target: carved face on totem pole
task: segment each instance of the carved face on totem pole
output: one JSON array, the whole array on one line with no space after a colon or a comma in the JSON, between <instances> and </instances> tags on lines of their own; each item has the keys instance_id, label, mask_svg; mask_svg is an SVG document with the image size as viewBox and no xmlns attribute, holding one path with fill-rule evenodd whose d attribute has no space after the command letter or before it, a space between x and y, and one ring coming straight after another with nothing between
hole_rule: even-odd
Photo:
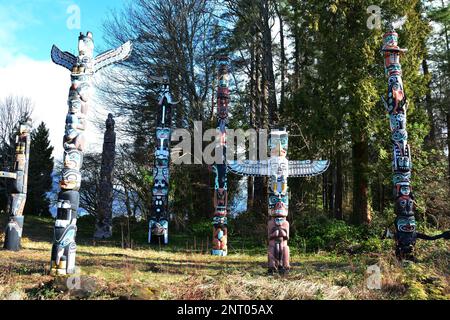
<instances>
[{"instance_id":1,"label":"carved face on totem pole","mask_svg":"<svg viewBox=\"0 0 450 320\"><path fill-rule=\"evenodd\" d=\"M159 159L163 157L166 159L170 158L169 157L169 153L170 135L170 129L166 128L158 128L156 133L157 135L157 147L156 145L157 153L157 158Z\"/></svg>"},{"instance_id":2,"label":"carved face on totem pole","mask_svg":"<svg viewBox=\"0 0 450 320\"><path fill-rule=\"evenodd\" d=\"M384 44L382 50L384 52L386 73L388 75L398 73L396 74L401 74L401 70L400 57L401 54L407 51L406 49L401 49L398 45L398 33L395 31L390 31L384 35L383 42Z\"/></svg>"},{"instance_id":3,"label":"carved face on totem pole","mask_svg":"<svg viewBox=\"0 0 450 320\"><path fill-rule=\"evenodd\" d=\"M269 170L269 186L270 190L269 199L269 215L275 217L286 217L288 214L288 208L289 204L287 191L288 192L287 180L289 175L289 162L286 157L288 149L288 134L284 129L279 131L272 131L270 136L269 145L271 156L268 162Z\"/></svg>"},{"instance_id":4,"label":"carved face on totem pole","mask_svg":"<svg viewBox=\"0 0 450 320\"><path fill-rule=\"evenodd\" d=\"M90 74L94 73L93 69L94 65L94 49L95 45L94 44L93 35L91 32L87 32L87 34L81 33L78 40L78 48L79 54L76 65L74 65L72 72L73 75L77 75Z\"/></svg>"},{"instance_id":5,"label":"carved face on totem pole","mask_svg":"<svg viewBox=\"0 0 450 320\"><path fill-rule=\"evenodd\" d=\"M80 171L82 166L83 160L83 153L75 149L69 149L64 151L64 167L69 169L73 169L79 171Z\"/></svg>"},{"instance_id":6,"label":"carved face on totem pole","mask_svg":"<svg viewBox=\"0 0 450 320\"><path fill-rule=\"evenodd\" d=\"M397 199L395 204L396 208L395 208L397 213L403 216L413 216L414 214L414 203L412 197L406 196L402 196L398 198Z\"/></svg>"},{"instance_id":7,"label":"carved face on totem pole","mask_svg":"<svg viewBox=\"0 0 450 320\"><path fill-rule=\"evenodd\" d=\"M78 41L78 46L79 54L80 56L84 56L92 59L94 56L94 43L93 36L92 32L87 31L86 36L84 33L80 33L80 35Z\"/></svg>"},{"instance_id":8,"label":"carved face on totem pole","mask_svg":"<svg viewBox=\"0 0 450 320\"><path fill-rule=\"evenodd\" d=\"M288 148L288 134L285 130L281 130L279 131L272 131L270 134L269 147L271 155L271 157L285 157L287 156Z\"/></svg>"},{"instance_id":9,"label":"carved face on totem pole","mask_svg":"<svg viewBox=\"0 0 450 320\"><path fill-rule=\"evenodd\" d=\"M167 189L168 191L169 185L169 170L168 166L163 166L165 165L159 166L158 165L154 167L154 173L153 171L154 179L154 184L153 188L156 192L156 194L158 194L165 193ZM164 161L167 162L169 161Z\"/></svg>"},{"instance_id":10,"label":"carved face on totem pole","mask_svg":"<svg viewBox=\"0 0 450 320\"><path fill-rule=\"evenodd\" d=\"M156 220L151 220L150 225L153 235L158 236L164 236L167 231L169 225L167 220L161 219L163 220L154 221Z\"/></svg>"},{"instance_id":11,"label":"carved face on totem pole","mask_svg":"<svg viewBox=\"0 0 450 320\"><path fill-rule=\"evenodd\" d=\"M214 206L216 209L215 216L222 217L227 217L227 203L228 199L227 198L228 194L227 190L228 188L227 184L226 171L226 166L214 166L213 169L215 172L215 189L216 191L214 199ZM225 220L224 221L220 220L219 224L224 224Z\"/></svg>"},{"instance_id":12,"label":"carved face on totem pole","mask_svg":"<svg viewBox=\"0 0 450 320\"><path fill-rule=\"evenodd\" d=\"M66 168L64 168L62 172L62 178L60 182L60 186L62 190L66 190L79 191L79 190L81 186L81 173L77 170L70 169Z\"/></svg>"}]
</instances>

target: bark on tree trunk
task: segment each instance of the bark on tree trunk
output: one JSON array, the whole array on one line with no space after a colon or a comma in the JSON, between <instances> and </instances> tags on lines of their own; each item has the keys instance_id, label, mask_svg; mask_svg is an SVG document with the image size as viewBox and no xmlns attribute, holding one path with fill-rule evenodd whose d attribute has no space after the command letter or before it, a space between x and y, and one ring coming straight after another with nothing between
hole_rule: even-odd
<instances>
[{"instance_id":1,"label":"bark on tree trunk","mask_svg":"<svg viewBox=\"0 0 450 320\"><path fill-rule=\"evenodd\" d=\"M339 220L343 220L343 212L342 208L343 200L343 183L342 160L342 153L339 149L336 154L336 170L335 193L334 216L334 217Z\"/></svg>"},{"instance_id":2,"label":"bark on tree trunk","mask_svg":"<svg viewBox=\"0 0 450 320\"><path fill-rule=\"evenodd\" d=\"M261 0L260 3L260 11L262 19L263 24L262 33L262 37L264 69L263 73L265 78L264 84L267 89L268 106L267 104L269 120L269 125L278 124L278 116L277 103L274 70L273 65L272 38L271 29L269 23L269 0Z\"/></svg>"},{"instance_id":3,"label":"bark on tree trunk","mask_svg":"<svg viewBox=\"0 0 450 320\"><path fill-rule=\"evenodd\" d=\"M447 175L448 183L448 192L450 197L450 109L446 114L447 135L447 139L448 157L448 177Z\"/></svg>"},{"instance_id":4,"label":"bark on tree trunk","mask_svg":"<svg viewBox=\"0 0 450 320\"><path fill-rule=\"evenodd\" d=\"M353 179L353 209L351 222L358 225L371 223L371 219L368 200L369 193L368 182L369 184L368 173L368 142L364 133L358 131L353 134L352 153Z\"/></svg>"},{"instance_id":5,"label":"bark on tree trunk","mask_svg":"<svg viewBox=\"0 0 450 320\"><path fill-rule=\"evenodd\" d=\"M429 80L427 84L427 88L428 88L425 99L426 104L425 102L426 109L430 124L430 130L429 134L425 137L425 143L431 148L437 147L436 146L436 134L435 121L433 111L431 92L431 79ZM430 75L429 70L428 63L426 59L425 58L422 62L422 66L425 77Z\"/></svg>"},{"instance_id":6,"label":"bark on tree trunk","mask_svg":"<svg viewBox=\"0 0 450 320\"><path fill-rule=\"evenodd\" d=\"M286 66L286 62L287 60L285 47L284 28L284 21L283 16L279 10L279 8L277 2L278 1L274 1L275 10L277 14L279 20L280 28L280 65L281 87L280 102L279 111L279 115L283 114L284 109L285 97L285 88Z\"/></svg>"}]
</instances>

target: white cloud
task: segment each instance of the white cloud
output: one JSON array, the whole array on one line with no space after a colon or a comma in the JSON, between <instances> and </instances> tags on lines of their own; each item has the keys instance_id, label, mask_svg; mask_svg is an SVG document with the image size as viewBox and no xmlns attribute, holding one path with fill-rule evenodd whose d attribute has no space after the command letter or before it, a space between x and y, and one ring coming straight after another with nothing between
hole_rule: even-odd
<instances>
[{"instance_id":1,"label":"white cloud","mask_svg":"<svg viewBox=\"0 0 450 320\"><path fill-rule=\"evenodd\" d=\"M63 154L63 139L65 123L65 119L68 111L67 100L70 84L70 72L54 64L50 61L38 61L22 56L18 56L5 66L0 66L0 99L10 94L27 96L31 98L35 105L33 116L33 123L36 127L41 121L45 122L50 131L51 144L55 147L54 154L55 159L61 159ZM88 144L87 151L101 152L103 135L92 123L88 121L86 136ZM99 112L104 115L104 109L95 104L95 99L93 99L88 117L93 117Z\"/></svg>"},{"instance_id":2,"label":"white cloud","mask_svg":"<svg viewBox=\"0 0 450 320\"><path fill-rule=\"evenodd\" d=\"M16 37L16 33L21 30L35 26L40 24L40 21L33 16L31 3L26 5L22 3L19 5L9 3L7 4L0 4L0 43L2 44L0 47L0 66L3 67L13 62L17 57L21 55L20 52L26 48L26 44L20 43Z\"/></svg>"},{"instance_id":3,"label":"white cloud","mask_svg":"<svg viewBox=\"0 0 450 320\"><path fill-rule=\"evenodd\" d=\"M36 127L41 121L45 122L50 131L51 142L55 149L54 154L55 159L62 159L63 151L63 139L66 115L68 110L67 101L70 84L70 75L69 71L52 63L50 59L50 48L48 48L49 61L41 61L35 60L23 54L27 47L27 43L21 43L15 34L24 29L39 25L40 21L33 15L34 2L21 3L17 6L11 3L0 5L0 99L10 95L29 96L35 105L33 116L33 123ZM88 122L86 133L87 141L91 143L87 151L101 151L102 135L92 123ZM95 99L92 103L91 109L98 108L94 106ZM91 110L90 115L96 114Z\"/></svg>"}]
</instances>

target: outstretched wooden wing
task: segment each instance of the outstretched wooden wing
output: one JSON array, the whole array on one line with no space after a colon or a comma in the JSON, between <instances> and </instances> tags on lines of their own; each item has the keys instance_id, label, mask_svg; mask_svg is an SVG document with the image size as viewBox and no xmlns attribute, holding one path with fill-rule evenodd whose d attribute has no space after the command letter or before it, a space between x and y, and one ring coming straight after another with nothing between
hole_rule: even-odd
<instances>
[{"instance_id":1,"label":"outstretched wooden wing","mask_svg":"<svg viewBox=\"0 0 450 320\"><path fill-rule=\"evenodd\" d=\"M315 161L308 160L304 161L289 161L289 177L307 177L316 176L321 174L325 172L328 168L330 164L329 160L325 160Z\"/></svg>"},{"instance_id":2,"label":"outstretched wooden wing","mask_svg":"<svg viewBox=\"0 0 450 320\"><path fill-rule=\"evenodd\" d=\"M4 172L0 171L0 178L17 179L17 175L16 173Z\"/></svg>"},{"instance_id":3,"label":"outstretched wooden wing","mask_svg":"<svg viewBox=\"0 0 450 320\"><path fill-rule=\"evenodd\" d=\"M94 69L94 73L114 63L125 60L130 56L132 49L132 44L130 40L121 46L115 49L110 50L99 55L95 58Z\"/></svg>"},{"instance_id":4,"label":"outstretched wooden wing","mask_svg":"<svg viewBox=\"0 0 450 320\"><path fill-rule=\"evenodd\" d=\"M72 54L68 52L62 52L57 46L53 45L51 52L51 57L53 62L58 65L62 66L71 71L76 64L77 62L77 57Z\"/></svg>"},{"instance_id":5,"label":"outstretched wooden wing","mask_svg":"<svg viewBox=\"0 0 450 320\"><path fill-rule=\"evenodd\" d=\"M228 161L227 164L230 171L236 174L244 176L269 176L268 163L266 160L256 161L248 160L243 161Z\"/></svg>"}]
</instances>

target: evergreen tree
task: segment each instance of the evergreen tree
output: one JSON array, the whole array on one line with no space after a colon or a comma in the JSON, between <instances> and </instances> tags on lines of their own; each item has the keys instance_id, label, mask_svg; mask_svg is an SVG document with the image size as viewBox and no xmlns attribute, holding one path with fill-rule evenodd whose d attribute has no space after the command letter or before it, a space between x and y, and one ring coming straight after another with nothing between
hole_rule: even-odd
<instances>
[{"instance_id":1,"label":"evergreen tree","mask_svg":"<svg viewBox=\"0 0 450 320\"><path fill-rule=\"evenodd\" d=\"M49 136L49 131L44 123L42 122L37 129L33 130L31 134L30 159L28 181L28 194L25 209L25 214L34 215L45 215L49 214L49 208L50 202L46 194L48 192L52 190L52 175L54 164L54 159L52 155L54 147L50 145Z\"/></svg>"}]
</instances>

